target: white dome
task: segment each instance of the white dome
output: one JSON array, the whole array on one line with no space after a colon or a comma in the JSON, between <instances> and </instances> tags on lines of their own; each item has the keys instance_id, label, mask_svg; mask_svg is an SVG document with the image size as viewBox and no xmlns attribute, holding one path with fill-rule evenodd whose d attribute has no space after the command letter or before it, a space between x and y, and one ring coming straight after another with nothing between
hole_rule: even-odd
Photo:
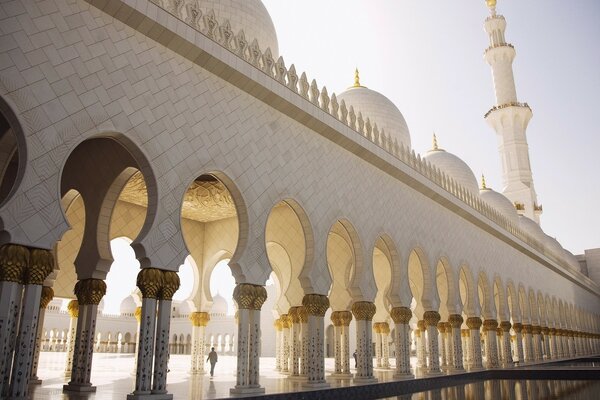
<instances>
[{"instance_id":1,"label":"white dome","mask_svg":"<svg viewBox=\"0 0 600 400\"><path fill-rule=\"evenodd\" d=\"M584 272L583 269L578 261L574 255L569 251L563 248L564 252L564 257L566 261L571 267L572 268L578 271Z\"/></svg>"},{"instance_id":2,"label":"white dome","mask_svg":"<svg viewBox=\"0 0 600 400\"><path fill-rule=\"evenodd\" d=\"M227 314L228 310L228 306L227 302L224 297L223 298L220 294L216 294L213 298L213 304L211 309L211 313L216 314Z\"/></svg>"},{"instance_id":3,"label":"white dome","mask_svg":"<svg viewBox=\"0 0 600 400\"><path fill-rule=\"evenodd\" d=\"M136 308L137 308L137 305L132 295L131 295L129 296L128 296L124 299L123 300L120 305L120 313L123 314L130 314L134 313Z\"/></svg>"},{"instance_id":4,"label":"white dome","mask_svg":"<svg viewBox=\"0 0 600 400\"><path fill-rule=\"evenodd\" d=\"M385 96L375 91L362 86L353 86L348 89L337 96L338 102L344 100L348 109L352 106L357 116L361 111L364 121L369 118L372 126L375 122L380 133L384 130L386 134L393 139L397 139L398 143L410 148L411 142L408 126L400 110Z\"/></svg>"},{"instance_id":5,"label":"white dome","mask_svg":"<svg viewBox=\"0 0 600 400\"><path fill-rule=\"evenodd\" d=\"M544 244L549 252L551 253L557 258L562 260L564 257L564 250L560 244L556 239L546 235L545 241ZM579 270L579 268L576 269Z\"/></svg>"},{"instance_id":6,"label":"white dome","mask_svg":"<svg viewBox=\"0 0 600 400\"><path fill-rule=\"evenodd\" d=\"M274 59L277 60L279 56L278 42L276 32L271 18L266 8L260 0L199 0L198 3L202 12L205 13L209 10L213 10L216 18L219 24L223 24L228 19L235 36L243 29L245 37L250 45L255 38L263 52L269 47Z\"/></svg>"},{"instance_id":7,"label":"white dome","mask_svg":"<svg viewBox=\"0 0 600 400\"><path fill-rule=\"evenodd\" d=\"M520 215L519 218L519 222L520 228L531 236L541 244L544 245L546 241L546 237L547 237L541 228L537 223L530 219L524 216Z\"/></svg>"},{"instance_id":8,"label":"white dome","mask_svg":"<svg viewBox=\"0 0 600 400\"><path fill-rule=\"evenodd\" d=\"M180 316L181 315L188 315L195 311L195 309L193 309L193 303L189 301L182 301L177 303L177 310Z\"/></svg>"},{"instance_id":9,"label":"white dome","mask_svg":"<svg viewBox=\"0 0 600 400\"><path fill-rule=\"evenodd\" d=\"M500 212L512 222L518 226L519 220L519 216L516 209L511 201L502 194L495 191L489 188L483 188L479 191L481 199Z\"/></svg>"},{"instance_id":10,"label":"white dome","mask_svg":"<svg viewBox=\"0 0 600 400\"><path fill-rule=\"evenodd\" d=\"M470 168L465 162L455 155L444 150L440 149L433 149L426 153L423 158L444 172L450 177L469 191L474 194L480 193L476 177L475 176Z\"/></svg>"}]
</instances>

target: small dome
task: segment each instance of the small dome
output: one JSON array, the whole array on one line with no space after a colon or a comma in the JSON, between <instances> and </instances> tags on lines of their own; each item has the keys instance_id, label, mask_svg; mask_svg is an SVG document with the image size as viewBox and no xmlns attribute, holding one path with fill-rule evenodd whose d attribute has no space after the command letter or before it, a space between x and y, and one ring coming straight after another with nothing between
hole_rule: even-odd
<instances>
[{"instance_id":1,"label":"small dome","mask_svg":"<svg viewBox=\"0 0 600 400\"><path fill-rule=\"evenodd\" d=\"M541 245L545 245L546 239L546 235L538 224L532 220L524 216L520 215L519 218L519 225L522 230L531 236L541 244Z\"/></svg>"},{"instance_id":2,"label":"small dome","mask_svg":"<svg viewBox=\"0 0 600 400\"><path fill-rule=\"evenodd\" d=\"M357 116L360 111L365 121L369 117L371 124L376 123L380 134L382 130L393 139L395 138L399 143L409 148L411 147L411 141L408 127L404 118L399 109L385 96L375 91L359 85L358 74L355 79L355 85L349 88L337 96L338 102L344 100L348 109L352 106Z\"/></svg>"},{"instance_id":3,"label":"small dome","mask_svg":"<svg viewBox=\"0 0 600 400\"><path fill-rule=\"evenodd\" d=\"M125 314L130 314L134 313L136 308L137 308L137 305L133 296L131 295L129 296L128 296L121 302L120 307L120 312L122 315Z\"/></svg>"},{"instance_id":4,"label":"small dome","mask_svg":"<svg viewBox=\"0 0 600 400\"><path fill-rule=\"evenodd\" d=\"M556 239L546 235L545 241L544 244L548 251L551 253L557 258L561 260L564 258L564 250L560 244ZM579 268L576 269L579 270Z\"/></svg>"},{"instance_id":5,"label":"small dome","mask_svg":"<svg viewBox=\"0 0 600 400\"><path fill-rule=\"evenodd\" d=\"M569 266L575 270L584 273L584 271L581 265L573 254L569 251L563 248L564 252L564 257Z\"/></svg>"},{"instance_id":6,"label":"small dome","mask_svg":"<svg viewBox=\"0 0 600 400\"><path fill-rule=\"evenodd\" d=\"M279 52L277 36L273 22L264 4L259 0L199 0L198 3L202 12L205 13L209 10L213 10L216 18L219 24L223 24L228 19L235 36L242 30L249 45L256 39L262 52L269 48L275 60L279 58Z\"/></svg>"},{"instance_id":7,"label":"small dome","mask_svg":"<svg viewBox=\"0 0 600 400\"><path fill-rule=\"evenodd\" d=\"M483 187L479 192L481 199L500 212L506 217L513 223L517 225L519 224L519 216L514 206L511 201L502 194L495 191L487 187Z\"/></svg>"},{"instance_id":8,"label":"small dome","mask_svg":"<svg viewBox=\"0 0 600 400\"><path fill-rule=\"evenodd\" d=\"M475 194L479 193L479 189L476 178L469 166L465 162L455 155L437 147L437 142L434 134L434 147L423 156L423 159L426 160L438 168L459 184L472 193Z\"/></svg>"},{"instance_id":9,"label":"small dome","mask_svg":"<svg viewBox=\"0 0 600 400\"><path fill-rule=\"evenodd\" d=\"M227 302L224 297L223 298L220 294L216 294L213 298L213 304L211 309L211 313L214 314L227 314L228 310L228 306Z\"/></svg>"}]
</instances>

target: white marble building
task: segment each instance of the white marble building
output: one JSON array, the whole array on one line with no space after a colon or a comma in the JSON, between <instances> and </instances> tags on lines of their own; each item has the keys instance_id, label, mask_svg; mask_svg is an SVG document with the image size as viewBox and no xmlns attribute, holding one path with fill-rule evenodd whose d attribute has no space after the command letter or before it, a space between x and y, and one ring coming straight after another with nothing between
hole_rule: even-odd
<instances>
[{"instance_id":1,"label":"white marble building","mask_svg":"<svg viewBox=\"0 0 600 400\"><path fill-rule=\"evenodd\" d=\"M203 351L216 333L226 344L228 334L238 361L233 394L261 393L259 354L276 355L276 369L311 388L326 387L324 356L335 356L334 378L352 379L357 384L374 382L373 368L389 368L393 356L397 380L414 377L409 361L411 347L416 351L419 370L426 374L497 367L599 353L600 288L593 253L579 260L538 226L542 209L536 198L525 132L531 115L531 108L517 99L512 70L515 48L505 40L506 21L487 0L490 15L483 24L491 42L484 55L493 72L496 102L485 117L500 139L504 186L503 193L479 184L468 165L435 141L430 151L420 156L411 149L409 129L399 109L383 95L362 86L357 73L354 86L340 94L331 93L280 55L273 23L261 1L147 0L13 1L2 5L0 73L0 301L0 397L26 397L30 381L36 381L39 352L45 337L55 319L68 317L49 306L52 297L72 299L67 327L65 392L95 391L90 375L94 352L119 347L110 343L135 333L136 373L131 399L169 398L166 374L169 355L182 340L190 351L190 374L204 374ZM125 303L125 317L107 317L98 312L113 259L109 241L127 236L141 267L136 283L142 298ZM208 287L214 265L227 258L236 283L237 316L233 319L222 316ZM180 284L177 269L189 255L196 261L193 290L183 310L171 301ZM356 348L358 366L352 376L349 364ZM272 273L277 287L264 288Z\"/></svg>"}]
</instances>

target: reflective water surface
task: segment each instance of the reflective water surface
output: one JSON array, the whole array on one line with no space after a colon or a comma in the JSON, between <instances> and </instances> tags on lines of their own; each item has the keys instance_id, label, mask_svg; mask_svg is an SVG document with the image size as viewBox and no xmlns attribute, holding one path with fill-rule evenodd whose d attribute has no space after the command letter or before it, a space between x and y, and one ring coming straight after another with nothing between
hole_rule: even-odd
<instances>
[{"instance_id":1,"label":"reflective water surface","mask_svg":"<svg viewBox=\"0 0 600 400\"><path fill-rule=\"evenodd\" d=\"M582 400L595 400L600 399L600 381L596 380L576 381L568 380L488 380L479 382L404 395L385 398L397 400L460 400L464 399L473 400L495 400L499 399L508 400L559 399Z\"/></svg>"}]
</instances>

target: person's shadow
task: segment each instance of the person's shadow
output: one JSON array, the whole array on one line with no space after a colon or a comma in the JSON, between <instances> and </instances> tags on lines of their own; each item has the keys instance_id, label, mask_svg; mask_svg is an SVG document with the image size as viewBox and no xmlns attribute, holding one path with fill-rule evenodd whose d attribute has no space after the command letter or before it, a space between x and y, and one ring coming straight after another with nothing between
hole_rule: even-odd
<instances>
[{"instance_id":1,"label":"person's shadow","mask_svg":"<svg viewBox=\"0 0 600 400\"><path fill-rule=\"evenodd\" d=\"M208 389L207 394L216 394L216 390L214 382L211 380L210 380Z\"/></svg>"}]
</instances>

